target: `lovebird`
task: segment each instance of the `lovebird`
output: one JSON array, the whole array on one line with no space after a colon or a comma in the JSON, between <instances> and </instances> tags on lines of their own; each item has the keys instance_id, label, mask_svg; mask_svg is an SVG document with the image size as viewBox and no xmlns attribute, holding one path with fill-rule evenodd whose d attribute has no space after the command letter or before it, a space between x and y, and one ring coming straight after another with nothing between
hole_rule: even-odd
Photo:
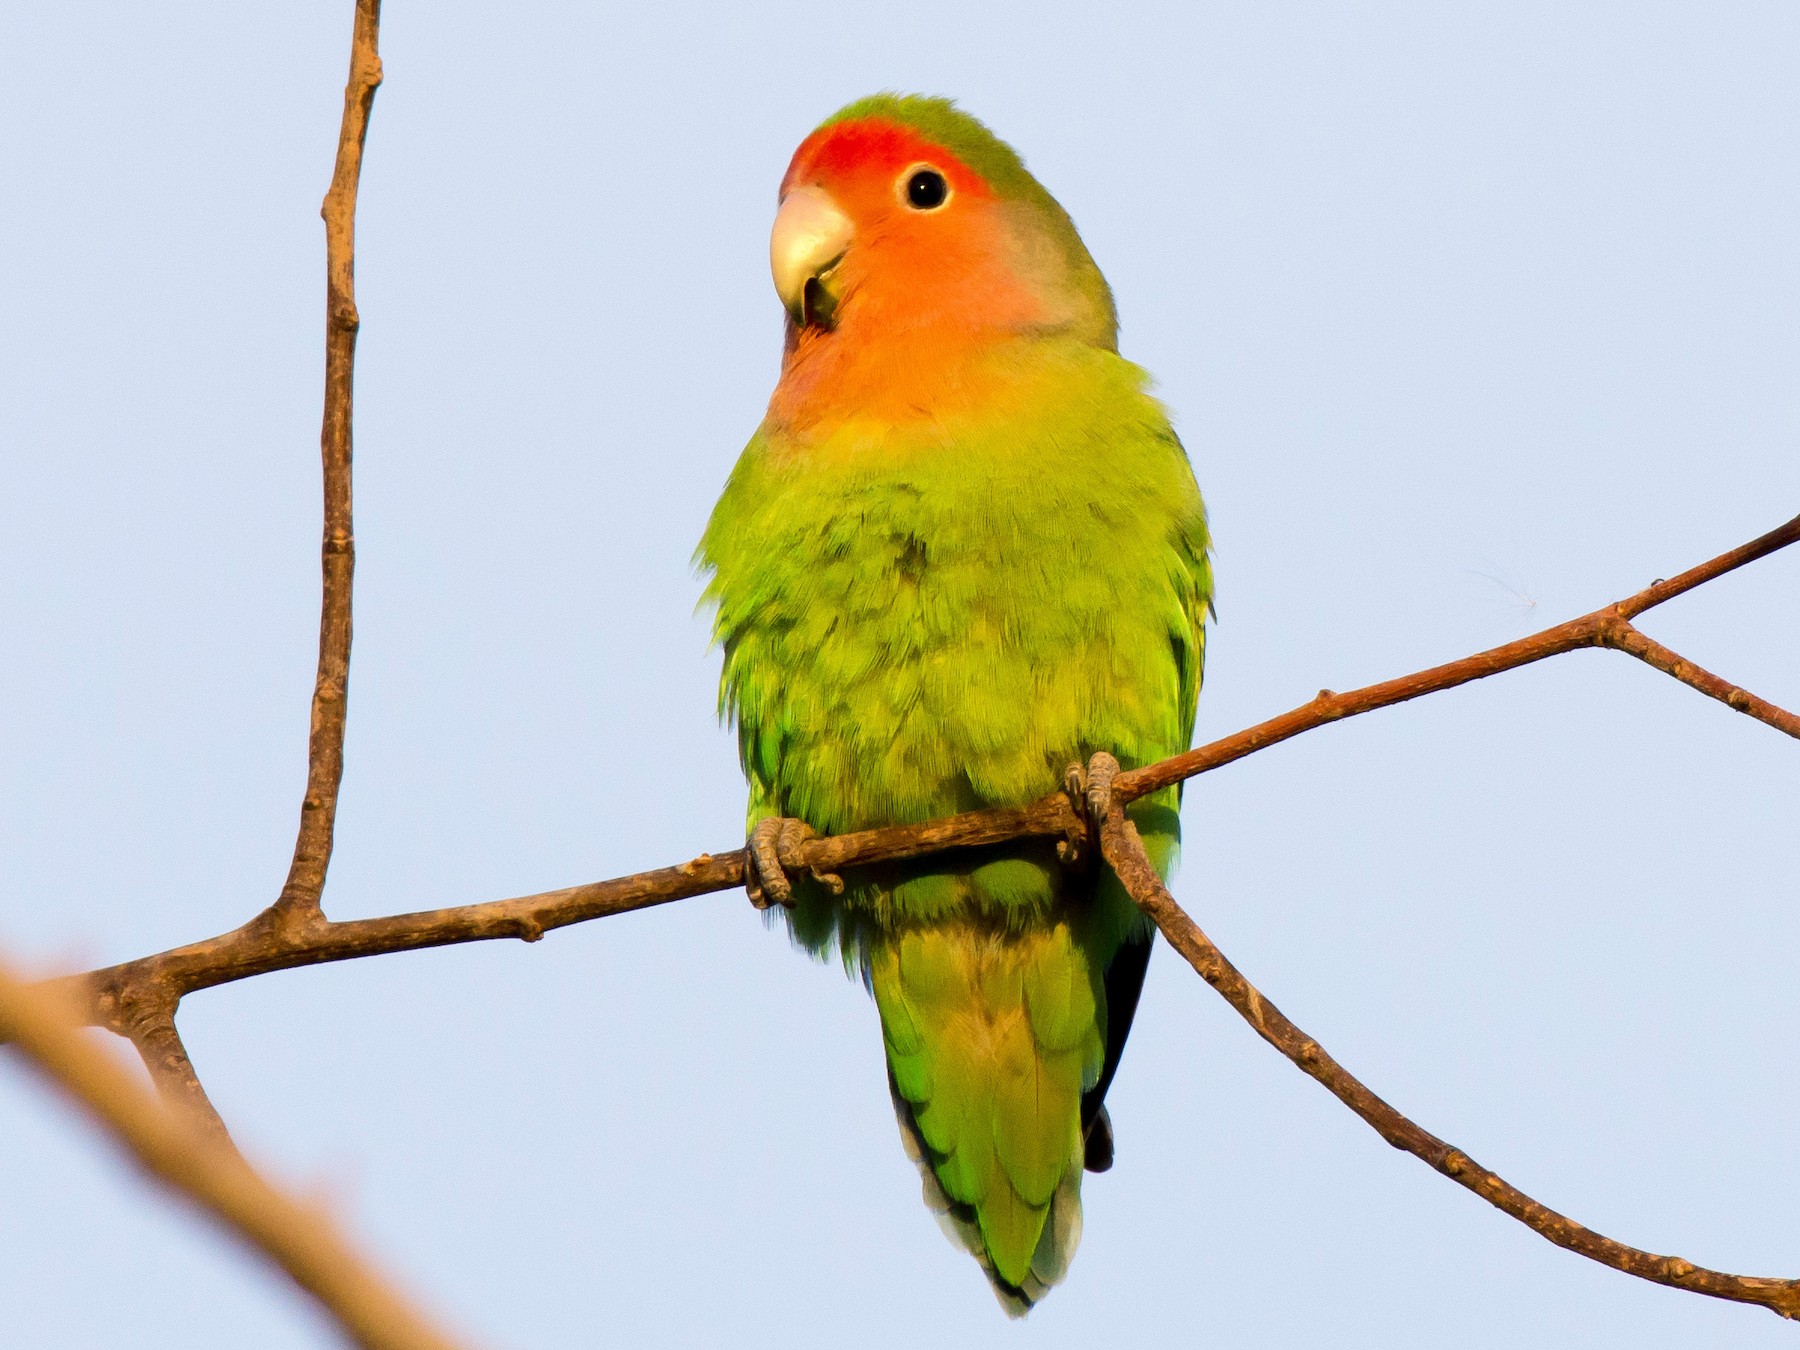
<instances>
[{"instance_id":1,"label":"lovebird","mask_svg":"<svg viewBox=\"0 0 1800 1350\"><path fill-rule=\"evenodd\" d=\"M770 248L774 285L787 313L781 372L764 419L732 470L697 551L723 657L720 714L734 724L749 789L750 887L806 951L840 959L873 992L902 1140L943 1228L977 1259L1009 1314L1024 1314L1064 1275L1080 1236L1082 1175L1112 1165L1113 1127L1103 1107L1140 997L1154 930L1101 860L1071 866L1054 841L1036 840L820 876L783 874L774 846L785 829L840 833L1028 802L1063 787L1070 769L1105 751L1128 769L1184 751L1191 742L1213 591L1206 515L1189 461L1143 371L1118 355L1115 300L1069 216L1003 141L947 99L881 94L845 106L803 140L783 177ZM1177 852L1179 789L1171 789L1130 805L1153 863L1166 876Z\"/></svg>"}]
</instances>

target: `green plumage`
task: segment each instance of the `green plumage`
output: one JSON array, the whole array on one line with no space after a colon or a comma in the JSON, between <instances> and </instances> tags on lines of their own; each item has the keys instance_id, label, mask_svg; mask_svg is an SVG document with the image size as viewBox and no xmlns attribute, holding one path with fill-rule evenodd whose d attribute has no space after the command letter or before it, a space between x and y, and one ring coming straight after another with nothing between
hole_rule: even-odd
<instances>
[{"instance_id":1,"label":"green plumage","mask_svg":"<svg viewBox=\"0 0 1800 1350\"><path fill-rule=\"evenodd\" d=\"M721 709L735 721L750 792L748 820L794 815L827 834L1029 801L1057 788L1067 767L1105 749L1131 768L1189 746L1211 588L1203 507L1184 453L1139 369L1087 337L1053 331L1010 336L975 359L965 384L987 391L964 412L883 426L853 419L797 445L765 427L742 453L699 549L724 651ZM819 955L837 951L875 993L902 1131L926 1178L927 1199L984 1264L1008 1308L1021 1312L1061 1276L1078 1235L1085 1103L1116 1056L1122 1027L1109 1045L1106 972L1126 942L1148 942L1149 928L1108 871L1067 872L1045 843L855 871L839 897L802 878L787 918L796 941ZM1132 806L1154 862L1166 872L1178 842L1177 794L1171 790Z\"/></svg>"}]
</instances>

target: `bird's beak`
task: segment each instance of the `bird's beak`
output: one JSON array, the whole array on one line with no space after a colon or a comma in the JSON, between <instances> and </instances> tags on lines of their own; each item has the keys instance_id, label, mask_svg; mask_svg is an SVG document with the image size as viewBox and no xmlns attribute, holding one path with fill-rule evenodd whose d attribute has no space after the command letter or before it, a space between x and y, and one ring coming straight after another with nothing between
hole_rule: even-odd
<instances>
[{"instance_id":1,"label":"bird's beak","mask_svg":"<svg viewBox=\"0 0 1800 1350\"><path fill-rule=\"evenodd\" d=\"M815 186L801 186L790 191L781 203L771 232L770 257L773 281L780 298L797 325L804 326L810 322L830 325L838 297L830 285L829 275L842 259L854 235L853 223L826 191Z\"/></svg>"}]
</instances>

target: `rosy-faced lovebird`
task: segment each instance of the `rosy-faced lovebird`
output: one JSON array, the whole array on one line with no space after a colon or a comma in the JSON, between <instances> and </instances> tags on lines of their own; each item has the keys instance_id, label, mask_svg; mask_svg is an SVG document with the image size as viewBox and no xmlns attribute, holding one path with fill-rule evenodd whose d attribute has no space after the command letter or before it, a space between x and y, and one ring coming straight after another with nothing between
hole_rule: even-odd
<instances>
[{"instance_id":1,"label":"rosy-faced lovebird","mask_svg":"<svg viewBox=\"0 0 1800 1350\"><path fill-rule=\"evenodd\" d=\"M781 374L764 419L733 470L699 546L723 658L721 710L737 727L753 840L800 822L818 833L839 833L1027 802L1059 789L1070 767L1106 751L1130 769L1189 747L1212 593L1205 514L1187 457L1141 370L1117 354L1114 298L1066 212L989 129L944 99L882 94L846 106L802 142L782 181L770 263L788 317ZM1031 841L819 876L750 869L802 948L840 956L874 994L901 1136L942 1225L979 1260L1008 1312L1024 1313L1064 1274L1080 1234L1082 1173L1111 1165L1112 1127L1103 1107L1143 984L1153 930L1103 863L1066 867L1053 841ZM1152 860L1166 875L1178 843L1177 790L1131 804Z\"/></svg>"}]
</instances>

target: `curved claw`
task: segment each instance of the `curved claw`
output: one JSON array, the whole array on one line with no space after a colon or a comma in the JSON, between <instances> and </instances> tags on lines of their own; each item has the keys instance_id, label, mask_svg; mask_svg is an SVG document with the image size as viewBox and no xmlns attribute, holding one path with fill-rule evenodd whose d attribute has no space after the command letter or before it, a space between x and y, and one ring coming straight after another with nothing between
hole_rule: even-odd
<instances>
[{"instance_id":1,"label":"curved claw","mask_svg":"<svg viewBox=\"0 0 1800 1350\"><path fill-rule=\"evenodd\" d=\"M815 837L815 831L803 821L789 817L767 817L757 822L747 842L746 853L745 887L752 904L759 909L767 909L773 903L789 908L793 903L793 889L782 858L784 853L791 857L794 850L806 840ZM843 891L843 882L837 875L810 868L812 877L836 894Z\"/></svg>"},{"instance_id":2,"label":"curved claw","mask_svg":"<svg viewBox=\"0 0 1800 1350\"><path fill-rule=\"evenodd\" d=\"M1076 869L1085 867L1089 858L1089 846L1097 836L1113 803L1113 784L1121 768L1113 754L1100 750L1090 757L1086 767L1071 762L1065 773L1063 789L1081 824L1070 827L1068 835L1057 843L1057 856L1065 866Z\"/></svg>"},{"instance_id":3,"label":"curved claw","mask_svg":"<svg viewBox=\"0 0 1800 1350\"><path fill-rule=\"evenodd\" d=\"M1062 787L1075 816L1075 821L1066 826L1065 837L1057 841L1056 850L1057 856L1062 865L1073 870L1085 868L1088 853L1085 805L1086 777L1083 765L1071 762L1066 769Z\"/></svg>"},{"instance_id":4,"label":"curved claw","mask_svg":"<svg viewBox=\"0 0 1800 1350\"><path fill-rule=\"evenodd\" d=\"M756 822L747 841L745 876L746 891L753 906L759 909L767 909L773 904L788 905L792 903L792 888L779 859L779 849L783 828L788 822L785 818L769 817Z\"/></svg>"},{"instance_id":5,"label":"curved claw","mask_svg":"<svg viewBox=\"0 0 1800 1350\"><path fill-rule=\"evenodd\" d=\"M1090 758L1086 771L1085 802L1089 819L1096 831L1100 828L1112 806L1113 785L1120 768L1118 761L1109 752L1099 751Z\"/></svg>"}]
</instances>

